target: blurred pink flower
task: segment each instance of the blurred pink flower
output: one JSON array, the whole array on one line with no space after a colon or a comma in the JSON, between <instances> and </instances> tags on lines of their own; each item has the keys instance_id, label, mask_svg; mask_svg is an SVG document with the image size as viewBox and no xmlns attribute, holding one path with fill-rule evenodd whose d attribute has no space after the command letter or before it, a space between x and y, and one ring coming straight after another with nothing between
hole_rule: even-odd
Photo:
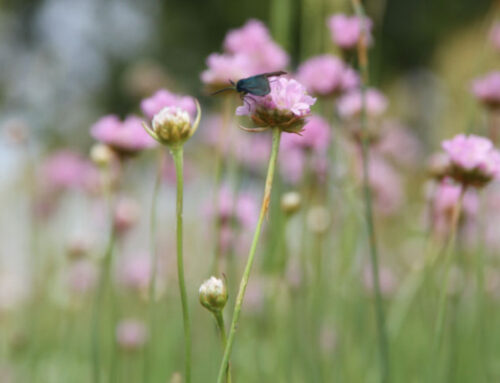
<instances>
[{"instance_id":1,"label":"blurred pink flower","mask_svg":"<svg viewBox=\"0 0 500 383\"><path fill-rule=\"evenodd\" d=\"M253 195L246 193L240 193L236 198L228 186L224 185L220 188L219 194L218 209L219 209L218 218L224 226L226 224L231 225L233 223L239 227L247 228L252 228L258 220L258 205ZM207 211L212 217L215 213L211 206L207 206Z\"/></svg>"},{"instance_id":2,"label":"blurred pink flower","mask_svg":"<svg viewBox=\"0 0 500 383\"><path fill-rule=\"evenodd\" d=\"M248 134L245 132L238 131L233 135L232 146L232 155L237 159L248 169L253 171L257 170L266 165L271 149L271 141L267 134Z\"/></svg>"},{"instance_id":3,"label":"blurred pink flower","mask_svg":"<svg viewBox=\"0 0 500 383\"><path fill-rule=\"evenodd\" d=\"M379 276L380 288L381 292L384 297L388 297L392 295L395 291L397 287L398 282L394 274L390 268L383 266L379 267ZM374 283L372 271L370 267L366 266L363 271L363 280L365 289L369 292L374 292Z\"/></svg>"},{"instance_id":4,"label":"blurred pink flower","mask_svg":"<svg viewBox=\"0 0 500 383\"><path fill-rule=\"evenodd\" d=\"M287 65L289 60L288 56L284 50L273 40L266 26L260 20L250 19L243 27L229 31L224 42L224 49L228 52L235 54L242 54L247 55L252 62L253 74L276 71L284 69Z\"/></svg>"},{"instance_id":5,"label":"blurred pink flower","mask_svg":"<svg viewBox=\"0 0 500 383\"><path fill-rule=\"evenodd\" d=\"M196 105L194 100L191 96L178 95L170 92L164 89L160 89L154 94L152 96L141 101L141 109L145 116L150 120L165 107L178 107L188 112L193 119L196 114Z\"/></svg>"},{"instance_id":6,"label":"blurred pink flower","mask_svg":"<svg viewBox=\"0 0 500 383\"><path fill-rule=\"evenodd\" d=\"M97 269L93 263L89 260L85 259L81 259L76 261L71 262L67 270L67 283L70 290L75 293L80 294L84 294L90 291L95 287L97 280Z\"/></svg>"},{"instance_id":7,"label":"blurred pink flower","mask_svg":"<svg viewBox=\"0 0 500 383\"><path fill-rule=\"evenodd\" d=\"M490 32L490 40L493 46L496 50L500 51L500 22L496 22L493 26Z\"/></svg>"},{"instance_id":8,"label":"blurred pink flower","mask_svg":"<svg viewBox=\"0 0 500 383\"><path fill-rule=\"evenodd\" d=\"M279 154L280 173L285 181L291 184L296 184L302 180L306 171L310 171L313 176L320 182L324 181L328 167L328 157L326 151L320 151L307 153L302 149L295 147L283 147Z\"/></svg>"},{"instance_id":9,"label":"blurred pink flower","mask_svg":"<svg viewBox=\"0 0 500 383\"><path fill-rule=\"evenodd\" d=\"M443 179L435 190L432 202L432 226L437 233L444 236L449 230L454 209L458 202L461 192L462 187L460 185L453 183L451 179ZM469 220L477 215L479 208L479 202L477 194L474 190L469 189L465 194L463 198L461 218Z\"/></svg>"},{"instance_id":10,"label":"blurred pink flower","mask_svg":"<svg viewBox=\"0 0 500 383\"><path fill-rule=\"evenodd\" d=\"M356 16L352 16L350 17L344 14L335 14L329 18L328 23L331 35L332 41L342 49L350 49L355 48L361 36L362 30L362 20ZM368 38L368 44L371 44L372 40L371 34L372 24L371 19L365 18L365 27L367 28Z\"/></svg>"},{"instance_id":11,"label":"blurred pink flower","mask_svg":"<svg viewBox=\"0 0 500 383\"><path fill-rule=\"evenodd\" d=\"M116 331L116 336L117 342L121 348L127 351L135 351L141 348L146 343L148 335L146 327L143 322L133 319L122 320L117 326Z\"/></svg>"},{"instance_id":12,"label":"blurred pink flower","mask_svg":"<svg viewBox=\"0 0 500 383\"><path fill-rule=\"evenodd\" d=\"M338 100L337 107L340 116L345 119L349 119L360 115L362 107L362 92L358 89L349 92L344 95ZM381 92L372 88L367 90L365 96L366 112L369 117L379 117L385 112L388 106L388 100Z\"/></svg>"},{"instance_id":13,"label":"blurred pink flower","mask_svg":"<svg viewBox=\"0 0 500 383\"><path fill-rule=\"evenodd\" d=\"M450 175L458 181L467 184L475 186L481 186L500 175L500 152L494 148L493 143L487 138L474 135L469 135L459 134L453 138L442 143L442 146L449 158L451 167L450 171Z\"/></svg>"},{"instance_id":14,"label":"blurred pink flower","mask_svg":"<svg viewBox=\"0 0 500 383\"><path fill-rule=\"evenodd\" d=\"M119 270L119 280L127 288L141 292L148 288L151 277L152 270L151 267L151 258L146 254L139 254L141 255L129 256L122 260Z\"/></svg>"},{"instance_id":15,"label":"blurred pink flower","mask_svg":"<svg viewBox=\"0 0 500 383\"><path fill-rule=\"evenodd\" d=\"M332 55L326 54L311 58L299 66L297 73L297 79L307 88L308 92L314 95L326 96L338 94L342 92L353 88L359 85L359 78L355 71L347 66L342 60Z\"/></svg>"},{"instance_id":16,"label":"blurred pink flower","mask_svg":"<svg viewBox=\"0 0 500 383\"><path fill-rule=\"evenodd\" d=\"M472 84L472 92L477 99L486 106L490 108L500 108L500 71L494 71L482 77L475 79Z\"/></svg>"},{"instance_id":17,"label":"blurred pink flower","mask_svg":"<svg viewBox=\"0 0 500 383\"><path fill-rule=\"evenodd\" d=\"M405 167L415 167L420 163L420 159L422 155L422 146L417 137L411 131L411 130L391 121L384 124L383 132L379 140L374 144L374 148L376 151L389 159L397 165L401 165Z\"/></svg>"},{"instance_id":18,"label":"blurred pink flower","mask_svg":"<svg viewBox=\"0 0 500 383\"><path fill-rule=\"evenodd\" d=\"M403 186L400 174L394 168L391 164L378 155L373 154L370 158L369 167L369 182L372 190L374 202L374 208L380 215L388 216L397 213L403 204L404 200L404 195ZM359 159L356 174L360 182L363 176L361 162Z\"/></svg>"},{"instance_id":19,"label":"blurred pink flower","mask_svg":"<svg viewBox=\"0 0 500 383\"><path fill-rule=\"evenodd\" d=\"M311 116L305 125L300 135L293 134L285 135L283 136L281 144L283 149L294 148L315 151L326 152L330 143L331 130L327 121L319 116Z\"/></svg>"},{"instance_id":20,"label":"blurred pink flower","mask_svg":"<svg viewBox=\"0 0 500 383\"><path fill-rule=\"evenodd\" d=\"M242 78L248 77L253 74L256 74L252 66L252 63L248 56L243 54L222 54L214 53L209 55L206 61L208 69L202 72L201 77L202 82L208 85L219 86L225 85L229 86L229 79L235 82Z\"/></svg>"},{"instance_id":21,"label":"blurred pink flower","mask_svg":"<svg viewBox=\"0 0 500 383\"><path fill-rule=\"evenodd\" d=\"M236 115L251 115L259 109L271 110L286 115L290 114L296 117L305 117L310 114L310 107L315 103L316 99L308 95L304 86L294 79L288 79L284 77L270 79L271 92L267 95L262 97L246 95L244 105L237 108Z\"/></svg>"},{"instance_id":22,"label":"blurred pink flower","mask_svg":"<svg viewBox=\"0 0 500 383\"><path fill-rule=\"evenodd\" d=\"M120 153L127 154L133 154L139 151L153 147L157 142L149 136L142 126L142 120L136 116L129 116L122 122L116 115L109 115L101 118L91 127L91 134L93 138L111 147Z\"/></svg>"},{"instance_id":23,"label":"blurred pink flower","mask_svg":"<svg viewBox=\"0 0 500 383\"><path fill-rule=\"evenodd\" d=\"M133 227L137 222L140 216L140 207L138 203L133 199L124 197L121 197L116 204L115 208L114 219L114 227L116 231L120 234L124 233Z\"/></svg>"},{"instance_id":24,"label":"blurred pink flower","mask_svg":"<svg viewBox=\"0 0 500 383\"><path fill-rule=\"evenodd\" d=\"M219 190L218 213L214 210L213 201L207 201L205 209L209 220L217 219L220 226L219 244L222 251L227 252L232 246L237 245L241 242L239 236L240 232L249 232L255 225L258 219L259 207L254 196L248 193L240 193L236 197L227 185L223 185Z\"/></svg>"},{"instance_id":25,"label":"blurred pink flower","mask_svg":"<svg viewBox=\"0 0 500 383\"><path fill-rule=\"evenodd\" d=\"M80 188L79 187L88 188L89 182L94 176L97 171L91 162L84 157L77 153L69 150L60 150L52 154L46 159L42 165L42 181L48 188L53 189Z\"/></svg>"}]
</instances>

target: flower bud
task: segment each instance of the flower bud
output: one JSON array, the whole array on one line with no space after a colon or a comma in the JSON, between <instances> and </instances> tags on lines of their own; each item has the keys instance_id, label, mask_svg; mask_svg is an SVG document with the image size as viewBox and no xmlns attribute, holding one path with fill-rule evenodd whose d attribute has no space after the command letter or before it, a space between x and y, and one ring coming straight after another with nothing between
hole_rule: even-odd
<instances>
[{"instance_id":1,"label":"flower bud","mask_svg":"<svg viewBox=\"0 0 500 383\"><path fill-rule=\"evenodd\" d=\"M201 286L199 290L199 296L200 302L204 307L213 312L220 312L224 307L228 299L227 288L222 280L212 276L212 277L204 282Z\"/></svg>"},{"instance_id":2,"label":"flower bud","mask_svg":"<svg viewBox=\"0 0 500 383\"><path fill-rule=\"evenodd\" d=\"M314 206L308 211L307 218L307 225L310 231L318 235L323 234L327 231L330 225L331 217L330 219L330 214L327 208L323 206Z\"/></svg>"},{"instance_id":3,"label":"flower bud","mask_svg":"<svg viewBox=\"0 0 500 383\"><path fill-rule=\"evenodd\" d=\"M183 108L171 106L165 107L158 112L154 117L152 121L152 128L145 124L143 124L144 129L157 141L164 145L170 146L181 145L194 134L199 124L201 113L199 103L195 101L197 109L197 116L194 122L192 122L189 113Z\"/></svg>"},{"instance_id":4,"label":"flower bud","mask_svg":"<svg viewBox=\"0 0 500 383\"><path fill-rule=\"evenodd\" d=\"M124 233L130 229L136 224L139 219L140 215L140 207L138 203L134 200L129 198L121 198L118 202L115 208L114 219L114 227L116 231L120 234Z\"/></svg>"},{"instance_id":5,"label":"flower bud","mask_svg":"<svg viewBox=\"0 0 500 383\"><path fill-rule=\"evenodd\" d=\"M301 203L301 197L299 193L295 191L291 191L286 193L282 195L281 202L281 208L284 213L288 215L291 215L295 213L300 209Z\"/></svg>"},{"instance_id":6,"label":"flower bud","mask_svg":"<svg viewBox=\"0 0 500 383\"><path fill-rule=\"evenodd\" d=\"M102 167L108 167L115 157L115 152L107 145L100 143L96 143L91 147L90 152L90 157L93 163L97 166Z\"/></svg>"}]
</instances>

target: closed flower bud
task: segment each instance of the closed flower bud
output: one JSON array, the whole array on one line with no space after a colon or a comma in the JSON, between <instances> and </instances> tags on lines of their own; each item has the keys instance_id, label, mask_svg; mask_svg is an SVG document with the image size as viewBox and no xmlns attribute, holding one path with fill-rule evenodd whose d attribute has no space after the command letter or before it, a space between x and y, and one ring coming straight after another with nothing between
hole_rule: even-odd
<instances>
[{"instance_id":1,"label":"closed flower bud","mask_svg":"<svg viewBox=\"0 0 500 383\"><path fill-rule=\"evenodd\" d=\"M281 202L281 208L284 213L288 215L292 215L293 214L299 210L301 205L301 197L299 193L295 191L291 191L286 193L282 195Z\"/></svg>"},{"instance_id":2,"label":"closed flower bud","mask_svg":"<svg viewBox=\"0 0 500 383\"><path fill-rule=\"evenodd\" d=\"M109 166L114 159L116 155L115 153L108 145L100 143L92 145L90 152L90 158L94 164L100 167L105 167Z\"/></svg>"},{"instance_id":3,"label":"closed flower bud","mask_svg":"<svg viewBox=\"0 0 500 383\"><path fill-rule=\"evenodd\" d=\"M310 231L316 234L320 235L325 233L328 229L330 225L331 217L330 219L330 214L327 208L323 206L314 206L308 211L307 218L307 225Z\"/></svg>"},{"instance_id":4,"label":"closed flower bud","mask_svg":"<svg viewBox=\"0 0 500 383\"><path fill-rule=\"evenodd\" d=\"M143 124L145 129L155 140L164 145L171 146L181 145L194 134L199 124L201 113L199 103L195 101L197 109L197 116L194 122L191 121L191 117L186 109L175 106L167 106L160 110L154 117L152 121L152 128L145 124Z\"/></svg>"},{"instance_id":5,"label":"closed flower bud","mask_svg":"<svg viewBox=\"0 0 500 383\"><path fill-rule=\"evenodd\" d=\"M199 290L199 296L200 302L204 307L213 312L220 312L224 307L228 299L227 288L222 280L212 276L212 277L204 282L201 286Z\"/></svg>"}]
</instances>

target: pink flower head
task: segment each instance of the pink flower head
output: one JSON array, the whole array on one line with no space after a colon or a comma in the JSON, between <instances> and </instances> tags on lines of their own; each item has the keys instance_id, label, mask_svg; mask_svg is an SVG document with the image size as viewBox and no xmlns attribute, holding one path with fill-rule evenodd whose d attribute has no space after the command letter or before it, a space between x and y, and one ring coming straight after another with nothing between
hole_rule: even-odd
<instances>
[{"instance_id":1,"label":"pink flower head","mask_svg":"<svg viewBox=\"0 0 500 383\"><path fill-rule=\"evenodd\" d=\"M496 22L493 26L490 32L490 40L496 50L500 51L500 22Z\"/></svg>"},{"instance_id":2,"label":"pink flower head","mask_svg":"<svg viewBox=\"0 0 500 383\"><path fill-rule=\"evenodd\" d=\"M222 224L227 224L231 225L232 221L238 226L246 228L253 227L257 220L258 216L258 206L253 195L243 193L235 197L231 191L227 186L223 186L220 190L219 195L219 207L218 217ZM209 209L208 209L211 215L215 213Z\"/></svg>"},{"instance_id":3,"label":"pink flower head","mask_svg":"<svg viewBox=\"0 0 500 383\"><path fill-rule=\"evenodd\" d=\"M328 148L330 141L331 132L330 127L327 121L321 117L317 116L311 116L305 125L300 135L285 135L282 140L282 149L295 148L306 150L325 152Z\"/></svg>"},{"instance_id":4,"label":"pink flower head","mask_svg":"<svg viewBox=\"0 0 500 383\"><path fill-rule=\"evenodd\" d=\"M117 325L116 332L117 343L118 343L120 347L126 351L135 351L139 349L144 345L147 340L147 330L143 322L133 319L127 319L122 321Z\"/></svg>"},{"instance_id":5,"label":"pink flower head","mask_svg":"<svg viewBox=\"0 0 500 383\"><path fill-rule=\"evenodd\" d=\"M51 189L61 189L72 188L87 187L90 179L96 171L91 162L86 159L78 153L68 150L61 150L54 153L46 159L42 166L42 181L48 185Z\"/></svg>"},{"instance_id":6,"label":"pink flower head","mask_svg":"<svg viewBox=\"0 0 500 383\"><path fill-rule=\"evenodd\" d=\"M118 201L115 206L114 219L114 227L118 234L122 234L129 230L136 224L140 217L140 206L134 199L122 197Z\"/></svg>"},{"instance_id":7,"label":"pink flower head","mask_svg":"<svg viewBox=\"0 0 500 383\"><path fill-rule=\"evenodd\" d=\"M224 42L224 49L228 52L234 54L245 54L252 63L253 74L276 71L284 69L287 65L289 60L288 56L284 50L274 41L265 25L259 20L251 19L243 27L230 31L227 35Z\"/></svg>"},{"instance_id":8,"label":"pink flower head","mask_svg":"<svg viewBox=\"0 0 500 383\"><path fill-rule=\"evenodd\" d=\"M262 127L270 127L277 126L288 132L296 132L301 130L305 122L304 118L310 114L310 108L316 101L316 99L307 94L305 87L296 80L283 77L275 78L274 77L269 79L271 90L268 95L260 97L259 96L247 95L244 99L244 105L237 108L236 115L249 115L257 126Z\"/></svg>"},{"instance_id":9,"label":"pink flower head","mask_svg":"<svg viewBox=\"0 0 500 383\"><path fill-rule=\"evenodd\" d=\"M150 120L164 108L167 107L178 107L188 112L193 119L196 114L196 105L194 100L192 97L174 94L164 89L160 89L155 94L141 101L141 108L145 116Z\"/></svg>"},{"instance_id":10,"label":"pink flower head","mask_svg":"<svg viewBox=\"0 0 500 383\"><path fill-rule=\"evenodd\" d=\"M396 164L405 167L414 167L418 164L422 154L422 147L420 142L416 136L407 128L394 121L388 121L384 123L383 132L379 140L375 144L374 148L380 153L391 160Z\"/></svg>"},{"instance_id":11,"label":"pink flower head","mask_svg":"<svg viewBox=\"0 0 500 383\"><path fill-rule=\"evenodd\" d=\"M111 147L120 153L129 154L133 154L139 151L153 147L156 143L143 128L141 119L136 116L128 116L123 122L116 115L109 115L101 118L91 127L91 134L93 138Z\"/></svg>"},{"instance_id":12,"label":"pink flower head","mask_svg":"<svg viewBox=\"0 0 500 383\"><path fill-rule=\"evenodd\" d=\"M93 263L88 260L83 259L76 261L72 262L67 272L67 281L69 289L75 293L82 294L86 293L94 288L97 281L97 269Z\"/></svg>"},{"instance_id":13,"label":"pink flower head","mask_svg":"<svg viewBox=\"0 0 500 383\"><path fill-rule=\"evenodd\" d=\"M403 204L404 198L403 185L400 174L396 171L392 165L381 157L376 155L371 155L369 165L369 184L373 193L374 205L375 210L380 214L384 216L389 216L397 213ZM360 182L363 176L361 162L359 162L355 172Z\"/></svg>"},{"instance_id":14,"label":"pink flower head","mask_svg":"<svg viewBox=\"0 0 500 383\"><path fill-rule=\"evenodd\" d=\"M357 89L349 92L343 96L338 101L337 108L340 116L343 118L348 119L359 116L361 112L363 102L361 90ZM366 91L365 96L366 115L373 117L379 117L386 111L388 104L387 98L379 91L371 88Z\"/></svg>"},{"instance_id":15,"label":"pink flower head","mask_svg":"<svg viewBox=\"0 0 500 383\"><path fill-rule=\"evenodd\" d=\"M235 81L235 82L242 78L248 77L255 72L252 66L252 62L248 56L243 54L220 54L214 53L209 55L206 61L208 68L201 75L201 79L205 84L215 86L229 85L229 80Z\"/></svg>"},{"instance_id":16,"label":"pink flower head","mask_svg":"<svg viewBox=\"0 0 500 383\"><path fill-rule=\"evenodd\" d=\"M356 87L359 83L359 78L354 70L350 68L340 59L332 55L327 54L314 57L304 62L298 69L297 78L301 83L305 85L307 89L311 94L325 96L336 94Z\"/></svg>"},{"instance_id":17,"label":"pink flower head","mask_svg":"<svg viewBox=\"0 0 500 383\"><path fill-rule=\"evenodd\" d=\"M500 71L494 71L480 78L474 80L472 84L472 91L475 97L482 103L486 106L490 108L500 108Z\"/></svg>"},{"instance_id":18,"label":"pink flower head","mask_svg":"<svg viewBox=\"0 0 500 383\"><path fill-rule=\"evenodd\" d=\"M344 14L335 14L328 19L328 24L331 34L332 41L342 49L351 49L355 48L362 35L363 20L356 16L349 17ZM368 44L371 44L372 40L371 34L372 24L371 19L365 18L365 26L368 36Z\"/></svg>"},{"instance_id":19,"label":"pink flower head","mask_svg":"<svg viewBox=\"0 0 500 383\"><path fill-rule=\"evenodd\" d=\"M123 262L120 269L119 279L124 286L133 290L142 291L148 288L151 275L151 261L149 256L145 255L139 255L126 258Z\"/></svg>"},{"instance_id":20,"label":"pink flower head","mask_svg":"<svg viewBox=\"0 0 500 383\"><path fill-rule=\"evenodd\" d=\"M450 159L450 176L460 182L468 185L477 186L483 186L492 179L498 177L500 173L500 152L494 148L493 143L488 139L480 136L459 134L450 140L445 141L441 144Z\"/></svg>"}]
</instances>

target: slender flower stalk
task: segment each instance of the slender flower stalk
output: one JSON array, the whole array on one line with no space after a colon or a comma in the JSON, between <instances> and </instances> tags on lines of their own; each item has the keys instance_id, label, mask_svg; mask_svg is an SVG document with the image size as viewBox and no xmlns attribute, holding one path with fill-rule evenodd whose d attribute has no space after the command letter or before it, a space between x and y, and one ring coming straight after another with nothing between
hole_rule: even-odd
<instances>
[{"instance_id":1,"label":"slender flower stalk","mask_svg":"<svg viewBox=\"0 0 500 383\"><path fill-rule=\"evenodd\" d=\"M214 314L219 332L220 333L223 350L225 350L227 345L227 337L226 333L224 320L222 312L218 312ZM231 383L232 381L230 367L229 363L226 372L226 383Z\"/></svg>"},{"instance_id":2,"label":"slender flower stalk","mask_svg":"<svg viewBox=\"0 0 500 383\"><path fill-rule=\"evenodd\" d=\"M100 324L102 315L101 313L106 291L110 283L111 268L114 249L117 237L115 226L113 222L114 212L109 175L109 166L103 170L103 182L105 194L108 204L110 227L110 232L108 241L102 261L98 285L96 291L96 295L94 301L91 326L92 326L91 334L92 350L92 365L93 379L94 383L99 383L101 380L101 368L100 364L101 360L100 337Z\"/></svg>"},{"instance_id":3,"label":"slender flower stalk","mask_svg":"<svg viewBox=\"0 0 500 383\"><path fill-rule=\"evenodd\" d=\"M433 380L432 375L435 369L434 366L437 361L443 336L444 325L447 302L446 300L449 281L449 272L451 267L455 246L457 229L461 211L462 209L463 198L466 191L466 186L461 186L460 194L457 202L454 207L452 214L450 225L450 232L448 242L446 246L444 258L444 275L439 298L438 309L434 333L433 346L431 357L431 368L429 377Z\"/></svg>"},{"instance_id":4,"label":"slender flower stalk","mask_svg":"<svg viewBox=\"0 0 500 383\"><path fill-rule=\"evenodd\" d=\"M381 382L390 382L389 348L385 323L385 317L382 299L379 276L378 255L377 242L374 222L372 202L372 195L370 186L369 163L369 144L364 133L361 140L361 148L363 172L363 191L365 203L365 212L366 222L369 239L372 278L374 282L375 298L375 304L378 333L378 339L381 368ZM363 28L362 36L359 40L358 45L358 59L362 78L361 83L362 100L361 117L361 130L366 133L367 127L366 100L366 93L368 85L368 56L367 52L368 34L366 22ZM363 20L366 20L365 12L360 0L350 0L358 17Z\"/></svg>"},{"instance_id":5,"label":"slender flower stalk","mask_svg":"<svg viewBox=\"0 0 500 383\"><path fill-rule=\"evenodd\" d=\"M159 191L161 186L162 174L162 163L164 156L160 153L159 158L159 162L152 196L150 214L150 233L151 269L151 275L149 283L148 294L149 298L148 302L149 306L149 333L154 335L155 319L155 308L156 286L156 279L158 263L158 255L156 242L157 228L157 204ZM144 354L144 381L145 383L149 382L151 364L150 361L152 355L153 343L153 339L146 345L146 347Z\"/></svg>"},{"instance_id":6,"label":"slender flower stalk","mask_svg":"<svg viewBox=\"0 0 500 383\"><path fill-rule=\"evenodd\" d=\"M196 118L192 122L192 116L187 109L177 106L167 106L162 109L153 117L151 126L143 122L143 127L148 134L155 140L163 145L167 146L173 158L175 166L177 182L176 193L176 220L177 264L178 280L181 299L184 332L185 352L185 375L184 379L185 383L191 383L191 332L188 301L184 273L183 240L183 144L194 134L198 127L201 117L201 110L198 101L193 99L197 112Z\"/></svg>"},{"instance_id":7,"label":"slender flower stalk","mask_svg":"<svg viewBox=\"0 0 500 383\"><path fill-rule=\"evenodd\" d=\"M176 227L177 249L177 267L179 287L181 298L184 331L185 345L185 382L188 383L191 381L191 333L188 302L184 274L183 241L183 145L170 147L170 150L175 164L177 180L176 201Z\"/></svg>"},{"instance_id":8,"label":"slender flower stalk","mask_svg":"<svg viewBox=\"0 0 500 383\"><path fill-rule=\"evenodd\" d=\"M224 149L229 146L228 144L229 128L231 124L232 113L231 111L233 102L232 99L232 95L227 95L223 101L223 109L222 128L220 132L220 140L224 143L216 149L216 154L214 196L214 205L216 213L214 216L214 233L215 244L214 249L214 257L213 274L218 275L221 271L221 261L222 253L220 235L221 237L221 223L218 215L219 207L220 194L225 164Z\"/></svg>"},{"instance_id":9,"label":"slender flower stalk","mask_svg":"<svg viewBox=\"0 0 500 383\"><path fill-rule=\"evenodd\" d=\"M241 281L235 304L234 310L228 338L223 357L220 367L218 376L217 383L223 383L224 377L227 370L237 327L245 293L259 240L263 221L269 206L271 195L271 191L276 165L281 135L281 129L274 127L272 129L273 138L272 149L269 161L268 169L266 178L264 194L258 222L255 231L244 272Z\"/></svg>"}]
</instances>

